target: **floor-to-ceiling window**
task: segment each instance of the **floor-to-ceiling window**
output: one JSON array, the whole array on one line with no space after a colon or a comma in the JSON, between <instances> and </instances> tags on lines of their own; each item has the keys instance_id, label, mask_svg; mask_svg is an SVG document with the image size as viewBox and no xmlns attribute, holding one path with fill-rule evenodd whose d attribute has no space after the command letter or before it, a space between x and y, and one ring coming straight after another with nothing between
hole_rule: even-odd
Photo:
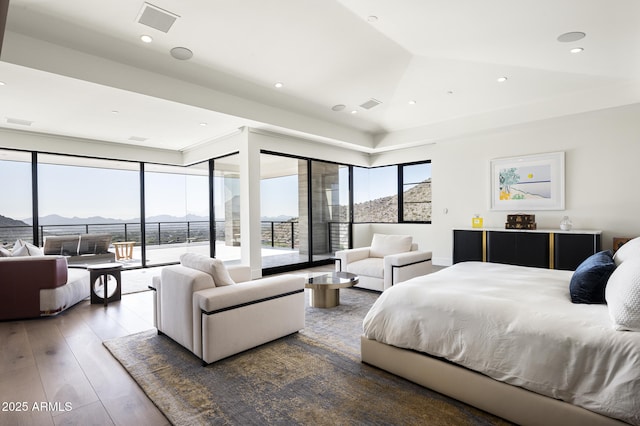
<instances>
[{"instance_id":1,"label":"floor-to-ceiling window","mask_svg":"<svg viewBox=\"0 0 640 426\"><path fill-rule=\"evenodd\" d=\"M209 216L209 178L208 163L204 162L187 167L145 164L145 219L146 265L156 265L177 262L183 253L194 252L209 255L210 251Z\"/></svg>"},{"instance_id":2,"label":"floor-to-ceiling window","mask_svg":"<svg viewBox=\"0 0 640 426\"><path fill-rule=\"evenodd\" d=\"M330 258L335 255L335 251L349 248L349 223L350 219L349 208L349 167L341 164L319 161L311 161L311 204L312 226L312 261L317 261Z\"/></svg>"},{"instance_id":3,"label":"floor-to-ceiling window","mask_svg":"<svg viewBox=\"0 0 640 426\"><path fill-rule=\"evenodd\" d=\"M32 204L31 153L6 150L0 150L0 198L0 244L9 246L18 239L33 243L32 219Z\"/></svg>"},{"instance_id":4,"label":"floor-to-ceiling window","mask_svg":"<svg viewBox=\"0 0 640 426\"><path fill-rule=\"evenodd\" d=\"M261 184L260 190L261 212L262 268L270 268L307 262L309 258L309 250L308 183L308 161L301 159L263 153L260 158Z\"/></svg>"},{"instance_id":5,"label":"floor-to-ceiling window","mask_svg":"<svg viewBox=\"0 0 640 426\"><path fill-rule=\"evenodd\" d=\"M105 233L111 234L113 242L122 241L134 241L139 247L140 237L140 214L139 163L49 154L38 154L38 177L39 245L50 235L67 235ZM137 257L130 262L130 266L140 266L140 253L136 250Z\"/></svg>"},{"instance_id":6,"label":"floor-to-ceiling window","mask_svg":"<svg viewBox=\"0 0 640 426\"><path fill-rule=\"evenodd\" d=\"M241 253L240 198L239 154L235 154L219 158L213 160L213 186L215 229L215 257L226 262L239 262L241 258Z\"/></svg>"}]
</instances>

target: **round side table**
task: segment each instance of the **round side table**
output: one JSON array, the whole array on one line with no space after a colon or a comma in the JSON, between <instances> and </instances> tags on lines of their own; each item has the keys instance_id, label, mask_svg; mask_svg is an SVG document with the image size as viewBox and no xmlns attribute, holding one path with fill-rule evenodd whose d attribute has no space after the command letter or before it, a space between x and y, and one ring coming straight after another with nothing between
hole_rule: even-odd
<instances>
[{"instance_id":1,"label":"round side table","mask_svg":"<svg viewBox=\"0 0 640 426\"><path fill-rule=\"evenodd\" d=\"M104 263L100 264L90 264L86 266L90 274L90 304L102 304L106 307L108 303L121 300L121 276L122 264L118 263ZM116 286L113 292L109 295L108 288L108 276L112 276L116 281ZM98 294L101 285L95 286L99 279L102 286L102 295Z\"/></svg>"}]
</instances>

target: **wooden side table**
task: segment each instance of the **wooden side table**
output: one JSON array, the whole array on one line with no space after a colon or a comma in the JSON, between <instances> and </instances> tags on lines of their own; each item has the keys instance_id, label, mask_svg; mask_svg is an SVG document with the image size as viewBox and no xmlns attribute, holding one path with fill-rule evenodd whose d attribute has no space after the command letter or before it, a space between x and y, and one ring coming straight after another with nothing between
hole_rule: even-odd
<instances>
[{"instance_id":1,"label":"wooden side table","mask_svg":"<svg viewBox=\"0 0 640 426\"><path fill-rule=\"evenodd\" d=\"M90 304L98 304L103 303L105 307L111 302L117 301L121 300L121 274L122 264L118 263L105 263L101 264L86 265L90 275ZM116 279L116 286L112 294L109 296L108 287L108 276L110 275ZM96 283L99 279L102 284L103 289L102 296L97 293Z\"/></svg>"},{"instance_id":2,"label":"wooden side table","mask_svg":"<svg viewBox=\"0 0 640 426\"><path fill-rule=\"evenodd\" d=\"M131 260L133 253L133 249L135 242L127 241L125 242L116 242L112 243L115 248L115 252L116 260L120 260L122 259L127 260Z\"/></svg>"},{"instance_id":3,"label":"wooden side table","mask_svg":"<svg viewBox=\"0 0 640 426\"><path fill-rule=\"evenodd\" d=\"M615 253L620 247L633 238L629 237L614 237L613 240L613 252Z\"/></svg>"}]
</instances>

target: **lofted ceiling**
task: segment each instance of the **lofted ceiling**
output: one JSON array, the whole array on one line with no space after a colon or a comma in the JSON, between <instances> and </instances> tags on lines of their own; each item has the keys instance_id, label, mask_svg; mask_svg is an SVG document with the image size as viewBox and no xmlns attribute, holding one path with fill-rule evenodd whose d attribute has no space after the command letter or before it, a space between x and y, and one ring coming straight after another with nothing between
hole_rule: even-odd
<instances>
[{"instance_id":1,"label":"lofted ceiling","mask_svg":"<svg viewBox=\"0 0 640 426\"><path fill-rule=\"evenodd\" d=\"M640 3L636 0L447 0L150 0L151 9L170 12L178 17L166 33L138 22L146 2L138 0L80 1L10 0L0 63L0 127L12 129L181 151L225 136L244 126L297 135L319 141L346 145L369 153L445 140L476 132L537 120L640 102ZM174 47L188 48L194 55L188 60L174 59L169 52ZM566 32L583 32L587 35L578 41L560 42L557 37ZM152 43L141 42L140 35L152 36ZM376 105L369 109L360 106L373 99ZM576 46L585 49L579 53L569 53Z\"/></svg>"}]
</instances>

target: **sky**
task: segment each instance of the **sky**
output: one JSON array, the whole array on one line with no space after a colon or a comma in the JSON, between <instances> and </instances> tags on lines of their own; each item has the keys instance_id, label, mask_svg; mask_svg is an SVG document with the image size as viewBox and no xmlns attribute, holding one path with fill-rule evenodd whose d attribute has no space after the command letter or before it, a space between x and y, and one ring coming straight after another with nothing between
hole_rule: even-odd
<instances>
[{"instance_id":1,"label":"sky","mask_svg":"<svg viewBox=\"0 0 640 426\"><path fill-rule=\"evenodd\" d=\"M38 168L39 192L39 216L54 214L66 217L85 217L98 216L117 219L131 219L140 217L139 173L134 171L40 164ZM163 173L149 172L145 174L146 208L146 216L153 216L163 214L182 217L187 213L208 217L208 178L204 176L188 176ZM0 187L0 214L16 219L24 219L32 216L31 205L31 168L29 163L6 161L0 161L0 182L11 182Z\"/></svg>"}]
</instances>

